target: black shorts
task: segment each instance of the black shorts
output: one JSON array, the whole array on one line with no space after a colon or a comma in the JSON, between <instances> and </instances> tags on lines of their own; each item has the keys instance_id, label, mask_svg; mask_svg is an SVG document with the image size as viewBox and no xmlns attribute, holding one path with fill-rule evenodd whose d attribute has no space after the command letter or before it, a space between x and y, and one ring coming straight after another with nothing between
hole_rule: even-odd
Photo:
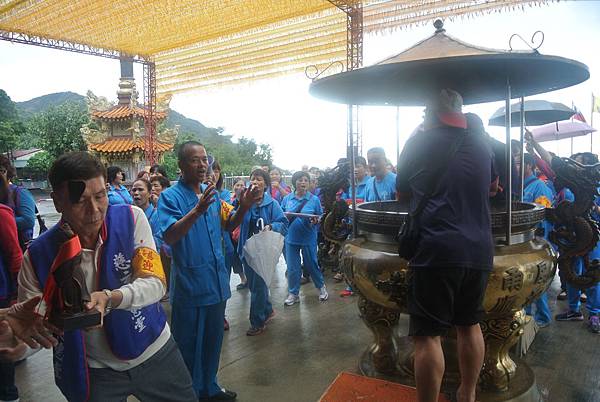
<instances>
[{"instance_id":1,"label":"black shorts","mask_svg":"<svg viewBox=\"0 0 600 402\"><path fill-rule=\"evenodd\" d=\"M409 336L444 336L454 326L471 326L479 323L483 317L484 311L482 305L489 275L489 271L460 268L419 267L409 270L408 311L410 315Z\"/></svg>"}]
</instances>

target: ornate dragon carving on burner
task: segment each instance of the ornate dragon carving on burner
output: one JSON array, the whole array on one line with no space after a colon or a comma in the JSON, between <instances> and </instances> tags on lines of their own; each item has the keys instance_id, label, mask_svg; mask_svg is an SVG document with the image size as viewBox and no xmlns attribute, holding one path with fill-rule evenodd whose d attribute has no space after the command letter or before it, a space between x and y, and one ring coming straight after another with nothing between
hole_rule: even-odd
<instances>
[{"instance_id":1,"label":"ornate dragon carving on burner","mask_svg":"<svg viewBox=\"0 0 600 402\"><path fill-rule=\"evenodd\" d=\"M575 196L575 202L563 201L554 208L547 210L547 219L556 226L548 238L558 247L559 252L558 265L566 280L575 287L583 289L593 286L600 281L600 261L594 260L590 262L588 256L597 244L600 237L600 232L597 222L592 219L591 214L595 205L595 197L599 195L598 190L600 179L600 164L592 165L583 165L569 158L562 158L554 156L551 166L556 174L555 189L569 188ZM579 276L574 270L574 257L584 257L584 272Z\"/></svg>"},{"instance_id":2,"label":"ornate dragon carving on burner","mask_svg":"<svg viewBox=\"0 0 600 402\"><path fill-rule=\"evenodd\" d=\"M350 164L347 162L343 162L332 169L325 172L319 179L319 185L321 189L321 195L325 218L322 227L324 237L330 242L339 246L342 242L346 240L350 232L351 228L343 222L348 215L348 205L342 200L338 199L338 193L341 191L348 191L349 187L349 178L351 173Z\"/></svg>"}]
</instances>

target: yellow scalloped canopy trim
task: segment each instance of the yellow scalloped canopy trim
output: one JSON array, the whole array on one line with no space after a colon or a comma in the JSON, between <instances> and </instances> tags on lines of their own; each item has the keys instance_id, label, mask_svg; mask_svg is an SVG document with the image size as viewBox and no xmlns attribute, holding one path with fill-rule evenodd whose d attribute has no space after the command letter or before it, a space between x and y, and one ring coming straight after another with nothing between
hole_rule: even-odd
<instances>
[{"instance_id":1,"label":"yellow scalloped canopy trim","mask_svg":"<svg viewBox=\"0 0 600 402\"><path fill-rule=\"evenodd\" d=\"M193 89L232 84L302 71L308 66L315 65L322 68L333 62L346 61L346 15L327 0L45 0L0 0L0 30L87 45L143 57L156 62L158 91L162 93L187 91ZM430 21L435 18L461 16L547 3L540 0L367 0L363 2L364 32L371 33L383 32Z\"/></svg>"}]
</instances>

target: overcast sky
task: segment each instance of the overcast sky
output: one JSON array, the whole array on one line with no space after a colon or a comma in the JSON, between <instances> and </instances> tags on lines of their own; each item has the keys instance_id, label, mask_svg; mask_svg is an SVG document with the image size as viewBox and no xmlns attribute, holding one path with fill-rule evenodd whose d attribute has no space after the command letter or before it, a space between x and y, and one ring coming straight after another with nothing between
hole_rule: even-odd
<instances>
[{"instance_id":1,"label":"overcast sky","mask_svg":"<svg viewBox=\"0 0 600 402\"><path fill-rule=\"evenodd\" d=\"M209 126L223 126L226 133L238 138L244 136L272 145L275 163L284 168L296 170L304 164L322 167L334 165L336 160L345 154L346 107L313 98L308 93L309 80L303 74L227 88L199 91L175 95L171 103L172 108ZM569 106L573 103L581 110L589 123L592 91L600 97L600 1L563 1L539 7L525 7L525 11L513 11L445 21L447 33L469 43L494 48L507 49L510 36L515 32L528 39L537 29L545 33L545 42L539 50L542 54L562 56L575 59L586 64L590 68L591 79L574 87L530 98L561 102ZM89 90L115 101L119 72L119 61L0 41L0 88L4 89L15 102L54 92L72 91L84 95ZM396 110L392 107L363 107L361 111L364 150L374 146L383 146L393 161L396 147ZM424 26L400 30L390 34L365 37L364 47L364 65L370 65L388 56L398 53L432 34L434 29L431 23ZM401 145L422 118L422 108L401 108ZM465 110L477 113L485 122L496 109L504 105L502 101L466 107ZM546 144L550 150L566 156L570 153L570 140ZM576 152L589 150L591 140L588 136L576 138L574 143ZM503 135L503 128L490 127L489 132L500 139ZM135 71L138 88L141 94L141 67L137 65ZM595 141L594 152L600 152L600 134ZM596 114L594 126L600 127L600 114ZM518 130L514 130L513 136L518 137Z\"/></svg>"}]
</instances>

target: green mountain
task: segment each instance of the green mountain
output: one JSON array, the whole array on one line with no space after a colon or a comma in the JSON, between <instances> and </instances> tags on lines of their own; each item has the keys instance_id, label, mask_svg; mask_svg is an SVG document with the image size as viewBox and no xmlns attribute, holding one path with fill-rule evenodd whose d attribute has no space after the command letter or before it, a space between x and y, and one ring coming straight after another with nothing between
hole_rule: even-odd
<instances>
[{"instance_id":1,"label":"green mountain","mask_svg":"<svg viewBox=\"0 0 600 402\"><path fill-rule=\"evenodd\" d=\"M30 119L33 115L47 111L51 107L60 105L67 102L71 102L80 105L82 109L86 109L85 97L73 92L61 92L57 93L49 94L34 98L27 101L15 103L20 117L21 119L26 120Z\"/></svg>"},{"instance_id":2,"label":"green mountain","mask_svg":"<svg viewBox=\"0 0 600 402\"><path fill-rule=\"evenodd\" d=\"M67 102L79 104L84 111L86 108L86 97L73 92L60 92L41 96L27 101L15 103L19 116L23 120L28 120L35 114L47 111L50 107L60 105ZM218 129L208 128L198 121L187 117L171 109L165 125L169 128L179 125L179 133L192 134L198 137L201 141L206 141L219 143L230 142L230 136L220 135Z\"/></svg>"}]
</instances>

